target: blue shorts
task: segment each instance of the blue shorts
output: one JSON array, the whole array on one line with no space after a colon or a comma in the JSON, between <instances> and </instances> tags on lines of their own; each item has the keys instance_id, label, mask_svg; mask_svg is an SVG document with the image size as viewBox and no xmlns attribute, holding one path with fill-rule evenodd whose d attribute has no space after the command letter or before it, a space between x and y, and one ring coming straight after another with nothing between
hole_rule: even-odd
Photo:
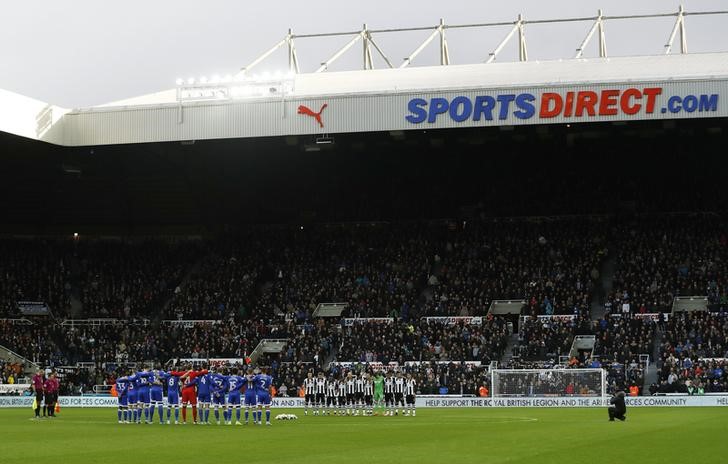
<instances>
[{"instance_id":1,"label":"blue shorts","mask_svg":"<svg viewBox=\"0 0 728 464\"><path fill-rule=\"evenodd\" d=\"M137 390L133 390L128 392L127 396L127 400L129 405L133 405L137 403L138 397Z\"/></svg>"},{"instance_id":2,"label":"blue shorts","mask_svg":"<svg viewBox=\"0 0 728 464\"><path fill-rule=\"evenodd\" d=\"M180 398L178 393L174 392L172 393L168 393L167 399L168 405L179 405L180 401Z\"/></svg>"},{"instance_id":3,"label":"blue shorts","mask_svg":"<svg viewBox=\"0 0 728 464\"><path fill-rule=\"evenodd\" d=\"M267 392L258 392L257 395L257 404L260 406L270 406L271 404L271 398L269 393Z\"/></svg>"},{"instance_id":4,"label":"blue shorts","mask_svg":"<svg viewBox=\"0 0 728 464\"><path fill-rule=\"evenodd\" d=\"M150 402L150 393L149 388L140 388L138 391L138 397L137 401L138 403L142 403L149 404Z\"/></svg>"},{"instance_id":5,"label":"blue shorts","mask_svg":"<svg viewBox=\"0 0 728 464\"><path fill-rule=\"evenodd\" d=\"M216 405L226 405L226 401L225 394L223 393L216 394L218 393L212 395L212 403Z\"/></svg>"},{"instance_id":6,"label":"blue shorts","mask_svg":"<svg viewBox=\"0 0 728 464\"><path fill-rule=\"evenodd\" d=\"M256 406L257 404L257 399L256 395L254 391L246 391L245 394L244 398L244 402L245 406Z\"/></svg>"},{"instance_id":7,"label":"blue shorts","mask_svg":"<svg viewBox=\"0 0 728 464\"><path fill-rule=\"evenodd\" d=\"M209 393L205 394L199 394L199 392L197 398L199 403L209 403L211 402L211 398Z\"/></svg>"},{"instance_id":8,"label":"blue shorts","mask_svg":"<svg viewBox=\"0 0 728 464\"><path fill-rule=\"evenodd\" d=\"M226 402L230 405L239 406L241 403L241 395L239 391L233 391L228 394L228 402Z\"/></svg>"},{"instance_id":9,"label":"blue shorts","mask_svg":"<svg viewBox=\"0 0 728 464\"><path fill-rule=\"evenodd\" d=\"M156 402L162 402L163 400L163 392L161 388L151 388L150 392L151 400L151 401Z\"/></svg>"},{"instance_id":10,"label":"blue shorts","mask_svg":"<svg viewBox=\"0 0 728 464\"><path fill-rule=\"evenodd\" d=\"M118 405L120 406L124 406L124 407L128 406L128 396L125 394L124 394L118 397Z\"/></svg>"}]
</instances>

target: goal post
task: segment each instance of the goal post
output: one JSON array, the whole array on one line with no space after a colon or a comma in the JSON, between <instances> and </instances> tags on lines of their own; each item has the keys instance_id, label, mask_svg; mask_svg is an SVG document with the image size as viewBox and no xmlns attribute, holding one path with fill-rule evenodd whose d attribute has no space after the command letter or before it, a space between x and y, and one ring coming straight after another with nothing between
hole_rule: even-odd
<instances>
[{"instance_id":1,"label":"goal post","mask_svg":"<svg viewBox=\"0 0 728 464\"><path fill-rule=\"evenodd\" d=\"M493 397L534 397L553 396L606 397L606 370L599 368L584 368L582 369L491 369L491 391Z\"/></svg>"}]
</instances>

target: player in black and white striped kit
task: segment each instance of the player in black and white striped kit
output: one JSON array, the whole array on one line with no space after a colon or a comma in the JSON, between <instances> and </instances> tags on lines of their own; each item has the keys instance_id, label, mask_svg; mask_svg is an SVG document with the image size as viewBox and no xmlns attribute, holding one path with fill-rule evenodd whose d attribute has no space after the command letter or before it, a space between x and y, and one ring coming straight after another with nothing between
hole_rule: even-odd
<instances>
[{"instance_id":1,"label":"player in black and white striped kit","mask_svg":"<svg viewBox=\"0 0 728 464\"><path fill-rule=\"evenodd\" d=\"M315 384L315 393L316 409L314 409L314 415L323 415L323 410L325 406L326 398L325 400L326 392L326 379L324 376L323 372L319 372Z\"/></svg>"},{"instance_id":2,"label":"player in black and white striped kit","mask_svg":"<svg viewBox=\"0 0 728 464\"><path fill-rule=\"evenodd\" d=\"M413 417L416 416L415 402L416 388L416 383L411 373L407 373L407 378L405 384L405 399L407 407L407 412L406 410L405 415L409 416L411 414Z\"/></svg>"},{"instance_id":3,"label":"player in black and white striped kit","mask_svg":"<svg viewBox=\"0 0 728 464\"><path fill-rule=\"evenodd\" d=\"M345 412L346 406L346 383L344 379L342 379L337 381L338 395L337 399L338 401L337 405L339 410L339 415L343 416Z\"/></svg>"},{"instance_id":4,"label":"player in black and white striped kit","mask_svg":"<svg viewBox=\"0 0 728 464\"><path fill-rule=\"evenodd\" d=\"M304 411L305 415L308 415L308 410L310 407L313 411L313 406L315 399L316 380L313 377L313 373L309 372L306 379L304 379L304 386L303 384L305 395L305 407Z\"/></svg>"},{"instance_id":5,"label":"player in black and white striped kit","mask_svg":"<svg viewBox=\"0 0 728 464\"><path fill-rule=\"evenodd\" d=\"M330 415L332 410L334 413L337 406L338 386L336 381L333 376L329 376L326 387L326 407L324 411L324 415Z\"/></svg>"},{"instance_id":6,"label":"player in black and white striped kit","mask_svg":"<svg viewBox=\"0 0 728 464\"><path fill-rule=\"evenodd\" d=\"M371 416L373 413L373 401L374 387L373 382L371 376L364 374L364 400L366 408L365 414Z\"/></svg>"},{"instance_id":7,"label":"player in black and white striped kit","mask_svg":"<svg viewBox=\"0 0 728 464\"><path fill-rule=\"evenodd\" d=\"M394 383L394 415L398 415L398 408L401 404L403 415L404 413L404 400L405 382L405 378L403 377L401 372L398 372L395 378Z\"/></svg>"},{"instance_id":8,"label":"player in black and white striped kit","mask_svg":"<svg viewBox=\"0 0 728 464\"><path fill-rule=\"evenodd\" d=\"M385 412L384 415L387 416L393 415L394 393L394 379L391 371L388 371L384 383Z\"/></svg>"},{"instance_id":9,"label":"player in black and white striped kit","mask_svg":"<svg viewBox=\"0 0 728 464\"><path fill-rule=\"evenodd\" d=\"M364 400L364 375L363 373L358 377L356 378L355 383L355 391L356 409L355 416L358 416L363 408Z\"/></svg>"},{"instance_id":10,"label":"player in black and white striped kit","mask_svg":"<svg viewBox=\"0 0 728 464\"><path fill-rule=\"evenodd\" d=\"M355 384L356 380L353 376L351 372L349 372L345 382L346 382L346 399L347 407L346 414L348 415L353 414L354 409L355 395Z\"/></svg>"}]
</instances>

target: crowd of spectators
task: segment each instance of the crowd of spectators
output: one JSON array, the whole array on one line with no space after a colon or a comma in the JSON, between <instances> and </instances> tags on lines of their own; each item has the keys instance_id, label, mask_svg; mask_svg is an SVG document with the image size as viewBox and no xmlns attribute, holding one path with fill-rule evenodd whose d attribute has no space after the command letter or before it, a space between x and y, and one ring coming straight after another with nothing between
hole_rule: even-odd
<instances>
[{"instance_id":1,"label":"crowd of spectators","mask_svg":"<svg viewBox=\"0 0 728 464\"><path fill-rule=\"evenodd\" d=\"M670 312L674 296L707 296L711 305L728 307L728 237L725 220L713 215L680 216L647 218L617 227L616 238L618 245L617 263L612 293L608 297L605 304L609 312L643 313Z\"/></svg>"},{"instance_id":2,"label":"crowd of spectators","mask_svg":"<svg viewBox=\"0 0 728 464\"><path fill-rule=\"evenodd\" d=\"M23 239L2 239L0 243L0 310L0 318L20 317L17 301L38 301L46 303L54 310L62 314L70 307L70 267L67 259L72 249L72 244L66 241Z\"/></svg>"},{"instance_id":3,"label":"crowd of spectators","mask_svg":"<svg viewBox=\"0 0 728 464\"><path fill-rule=\"evenodd\" d=\"M174 294L166 310L165 318L169 319L208 320L234 319L238 321L258 317L256 298L257 288L262 271L262 245L258 240L262 238L254 233L233 239L228 237L205 243L203 256L191 271L186 281L174 289Z\"/></svg>"},{"instance_id":4,"label":"crowd of spectators","mask_svg":"<svg viewBox=\"0 0 728 464\"><path fill-rule=\"evenodd\" d=\"M661 348L662 364L660 374L660 382L656 389L660 392L681 392L686 393L711 392L728 392L728 319L728 315L724 312L717 313L701 312L674 313L666 324Z\"/></svg>"},{"instance_id":5,"label":"crowd of spectators","mask_svg":"<svg viewBox=\"0 0 728 464\"><path fill-rule=\"evenodd\" d=\"M518 344L514 349L514 355L526 360L558 359L560 356L568 356L575 334L584 332L589 333L590 319L584 314L577 317L572 318L563 318L553 317L548 319L531 317L527 319L520 325L518 333Z\"/></svg>"},{"instance_id":6,"label":"crowd of spectators","mask_svg":"<svg viewBox=\"0 0 728 464\"><path fill-rule=\"evenodd\" d=\"M423 224L374 224L353 226L310 227L292 231L280 231L266 250L267 260L273 272L271 284L261 296L259 305L270 313L297 313L296 318L312 314L318 304L324 302L349 302L347 314L353 317L372 317L389 316L407 318L416 317L416 301L430 269L432 254L432 242L439 228Z\"/></svg>"},{"instance_id":7,"label":"crowd of spectators","mask_svg":"<svg viewBox=\"0 0 728 464\"><path fill-rule=\"evenodd\" d=\"M277 338L279 330L286 331L275 325L270 325L260 321L249 320L243 323L229 322L199 322L186 325L112 324L72 326L48 325L18 325L0 321L0 345L10 347L19 354L32 361L50 365L74 365L78 363L121 363L147 361L165 362L174 358L243 358L251 353L262 338Z\"/></svg>"},{"instance_id":8,"label":"crowd of spectators","mask_svg":"<svg viewBox=\"0 0 728 464\"><path fill-rule=\"evenodd\" d=\"M54 317L109 318L150 317L168 298L199 254L199 248L195 241L170 242L158 240L144 240L136 243L114 240L81 240L77 239L7 239L0 241L0 255L4 256L0 264L0 317L9 318L22 316L18 306L19 301L45 302ZM74 299L78 301L77 309L71 304Z\"/></svg>"},{"instance_id":9,"label":"crowd of spectators","mask_svg":"<svg viewBox=\"0 0 728 464\"><path fill-rule=\"evenodd\" d=\"M22 325L7 321L0 320L0 345L8 348L33 362L40 362L45 363L52 362L61 351L56 342L55 336L58 329L55 325Z\"/></svg>"},{"instance_id":10,"label":"crowd of spectators","mask_svg":"<svg viewBox=\"0 0 728 464\"><path fill-rule=\"evenodd\" d=\"M596 342L594 353L602 359L625 364L638 361L641 354L652 355L654 350L654 339L656 322L649 318L625 318L604 316L606 317L594 322L594 332L596 336Z\"/></svg>"},{"instance_id":11,"label":"crowd of spectators","mask_svg":"<svg viewBox=\"0 0 728 464\"><path fill-rule=\"evenodd\" d=\"M18 363L8 362L0 360L0 384L18 384L24 377L23 370L23 366Z\"/></svg>"},{"instance_id":12,"label":"crowd of spectators","mask_svg":"<svg viewBox=\"0 0 728 464\"><path fill-rule=\"evenodd\" d=\"M373 362L397 362L401 364L407 361L480 361L484 363L500 359L506 347L509 335L506 321L499 317L483 318L482 324L460 322L453 324L423 320L416 322L398 321L391 323L368 322L355 324L342 328L342 345L337 358L342 361Z\"/></svg>"},{"instance_id":13,"label":"crowd of spectators","mask_svg":"<svg viewBox=\"0 0 728 464\"><path fill-rule=\"evenodd\" d=\"M623 225L596 218L477 221L252 228L243 234L210 240L144 241L0 239L0 318L20 318L17 301L45 301L58 319L35 318L31 326L0 320L0 343L34 361L56 365L118 363L179 358L242 358L250 354L263 337L288 339L284 352L261 358L293 380L309 368L321 369L330 359L363 363L478 361L485 364L502 358L509 337L505 319L483 317L482 324L427 322L424 316L485 316L493 299L524 299L527 320L521 324L513 364L554 359L567 355L575 334L596 334L595 352L573 359L572 367L607 367L611 386L615 388L643 382L645 372L638 355L653 354L656 326L665 326L659 391L724 391L728 381L724 372L728 329L725 317L700 313L673 315L666 324L637 316L641 313L669 310L675 295L707 295L711 309L728 309L728 237L724 221L716 216L643 217ZM606 317L591 323L590 307L601 264L608 255L607 243L617 251L613 292L606 296ZM343 324L343 320L315 318L313 313L322 302L347 302L343 317L392 317L395 321ZM68 316L119 318L118 324L60 326L57 320ZM432 364L437 386L453 386L452 380L441 382L442 364ZM160 323L160 319L217 321L188 323ZM569 318L536 319L537 315L573 315ZM95 372L74 384L98 380Z\"/></svg>"},{"instance_id":14,"label":"crowd of spectators","mask_svg":"<svg viewBox=\"0 0 728 464\"><path fill-rule=\"evenodd\" d=\"M598 276L599 263L607 253L600 220L543 220L539 221L509 221L453 224L445 238L440 270L430 281L436 291L424 312L440 315L482 315L487 312L490 302L495 299L526 299L528 314L573 314L589 309L591 291Z\"/></svg>"},{"instance_id":15,"label":"crowd of spectators","mask_svg":"<svg viewBox=\"0 0 728 464\"><path fill-rule=\"evenodd\" d=\"M113 318L152 317L171 295L199 254L197 243L193 241L185 241L178 243L170 243L159 241L145 241L138 243L99 241L80 242L75 246L73 257L77 264L77 283L84 317L109 317Z\"/></svg>"}]
</instances>

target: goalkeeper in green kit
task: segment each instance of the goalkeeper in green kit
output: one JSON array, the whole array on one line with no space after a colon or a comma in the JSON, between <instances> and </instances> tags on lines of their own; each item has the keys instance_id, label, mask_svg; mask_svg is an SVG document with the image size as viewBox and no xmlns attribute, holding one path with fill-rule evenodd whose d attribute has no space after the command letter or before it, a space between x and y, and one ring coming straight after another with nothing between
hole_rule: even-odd
<instances>
[{"instance_id":1,"label":"goalkeeper in green kit","mask_svg":"<svg viewBox=\"0 0 728 464\"><path fill-rule=\"evenodd\" d=\"M378 371L373 381L374 385L374 400L375 410L374 415L377 415L376 408L383 410L384 408L383 399L384 401L384 379L382 375L381 371Z\"/></svg>"}]
</instances>

